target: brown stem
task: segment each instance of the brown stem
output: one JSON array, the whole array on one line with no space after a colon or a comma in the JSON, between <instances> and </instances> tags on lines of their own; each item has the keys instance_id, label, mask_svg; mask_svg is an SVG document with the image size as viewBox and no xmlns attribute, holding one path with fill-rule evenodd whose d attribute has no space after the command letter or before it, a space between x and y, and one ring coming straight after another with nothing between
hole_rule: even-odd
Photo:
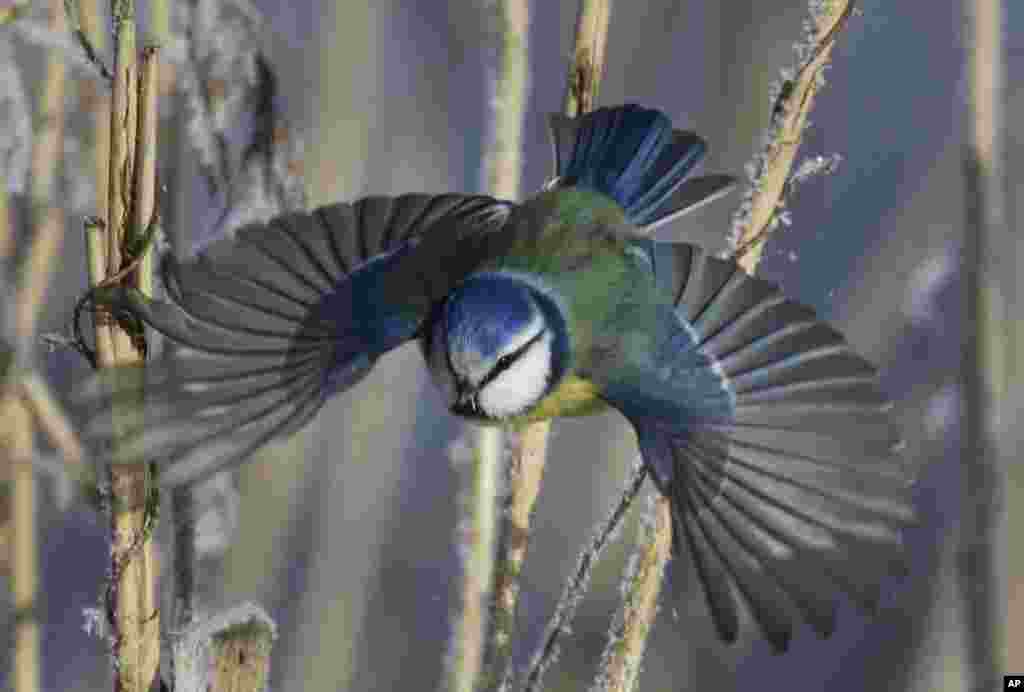
<instances>
[{"instance_id":1,"label":"brown stem","mask_svg":"<svg viewBox=\"0 0 1024 692\"><path fill-rule=\"evenodd\" d=\"M465 519L470 530L462 532L466 538L461 613L456 625L451 690L493 689L498 683L511 648L511 630L514 626L514 600L510 611L505 609L506 581L501 570L509 565L498 557L506 554L505 546L498 547L497 515L503 462L503 434L499 428L481 428L478 432L472 486L468 494L469 516ZM519 196L523 123L526 99L527 67L528 3L524 0L504 0L496 5L498 53L497 81L495 86L493 138L486 161L488 186L491 194L498 198L514 199Z\"/></svg>"},{"instance_id":2,"label":"brown stem","mask_svg":"<svg viewBox=\"0 0 1024 692\"><path fill-rule=\"evenodd\" d=\"M542 481L551 422L543 421L532 424L521 430L509 431L512 454L509 471L508 502L502 529L503 539L499 545L492 616L495 626L488 656L491 669L497 671L504 667L503 681L510 678L510 648L515 629L515 616L520 588L520 575L529 543L530 519ZM604 67L604 59L611 8L611 0L581 0L575 31L573 56L569 68L564 113L573 118L594 108Z\"/></svg>"},{"instance_id":3,"label":"brown stem","mask_svg":"<svg viewBox=\"0 0 1024 692\"><path fill-rule=\"evenodd\" d=\"M111 111L106 227L95 232L103 235L104 258L89 257L90 271L104 270L102 275L91 274L91 282L94 287L120 271L128 259L125 247L140 236L153 213L155 191L157 51L147 49L141 68L137 62L134 0L114 0L112 8L115 32L115 59ZM110 465L111 517L111 568L107 605L113 633L116 692L148 692L156 676L159 659L159 617L156 598L156 572L151 523L151 479L146 465L118 463L116 445ZM97 360L102 368L142 364L145 346L143 335L128 332L123 326L98 314L96 324ZM147 293L152 285L151 264L143 261L127 281ZM131 407L113 409L115 431L134 413Z\"/></svg>"},{"instance_id":4,"label":"brown stem","mask_svg":"<svg viewBox=\"0 0 1024 692\"><path fill-rule=\"evenodd\" d=\"M824 10L815 16L817 31L808 59L800 66L794 78L785 82L774 106L770 126L772 135L762 151L755 159L756 173L751 181L745 202L737 214L735 222L734 257L748 273L752 273L760 258L766 241L778 223L778 214L785 204L785 195L795 159L816 94L824 83L821 74L829 62L831 53L839 34L852 14L855 4L854 0L833 0L824 5Z\"/></svg>"},{"instance_id":5,"label":"brown stem","mask_svg":"<svg viewBox=\"0 0 1024 692\"><path fill-rule=\"evenodd\" d=\"M1016 624L1011 612L1007 618L1007 525L1005 494L1007 465L1001 460L994 422L1009 412L1004 381L1007 370L1005 360L1008 319L1000 293L997 256L1014 256L1013 238L1006 227L1007 201L1005 196L1003 126L1004 58L1002 44L1003 9L1001 0L966 0L964 4L968 97L967 132L964 156L966 222L960 271L964 301L961 377L961 444L963 517L958 534L957 560L958 584L964 611L964 688L973 692L997 688L1012 659L1004 632L1007 623Z\"/></svg>"},{"instance_id":6,"label":"brown stem","mask_svg":"<svg viewBox=\"0 0 1024 692\"><path fill-rule=\"evenodd\" d=\"M647 530L648 535L642 544L635 569L603 657L600 689L609 692L628 692L635 689L647 640L658 611L658 602L665 568L671 554L672 536L672 521L670 501L663 495L654 500L654 525Z\"/></svg>"}]
</instances>

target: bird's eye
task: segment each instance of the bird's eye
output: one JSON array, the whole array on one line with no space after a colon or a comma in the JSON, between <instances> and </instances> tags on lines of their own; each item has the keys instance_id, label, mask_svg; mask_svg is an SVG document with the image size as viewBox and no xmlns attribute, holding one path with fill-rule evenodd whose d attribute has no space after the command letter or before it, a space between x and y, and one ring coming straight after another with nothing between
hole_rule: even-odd
<instances>
[{"instance_id":1,"label":"bird's eye","mask_svg":"<svg viewBox=\"0 0 1024 692\"><path fill-rule=\"evenodd\" d=\"M507 369L512 363L514 359L514 354L506 354L501 356L495 366L496 371L501 371Z\"/></svg>"}]
</instances>

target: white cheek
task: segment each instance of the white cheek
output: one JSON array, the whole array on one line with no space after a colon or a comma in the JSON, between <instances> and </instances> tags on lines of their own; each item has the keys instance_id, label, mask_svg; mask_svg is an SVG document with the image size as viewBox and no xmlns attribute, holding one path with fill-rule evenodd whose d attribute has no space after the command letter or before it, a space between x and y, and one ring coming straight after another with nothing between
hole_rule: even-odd
<instances>
[{"instance_id":1,"label":"white cheek","mask_svg":"<svg viewBox=\"0 0 1024 692\"><path fill-rule=\"evenodd\" d=\"M479 403L484 412L493 418L504 418L522 413L536 403L544 393L550 373L550 336L546 335L530 348L510 367L483 388L479 396Z\"/></svg>"}]
</instances>

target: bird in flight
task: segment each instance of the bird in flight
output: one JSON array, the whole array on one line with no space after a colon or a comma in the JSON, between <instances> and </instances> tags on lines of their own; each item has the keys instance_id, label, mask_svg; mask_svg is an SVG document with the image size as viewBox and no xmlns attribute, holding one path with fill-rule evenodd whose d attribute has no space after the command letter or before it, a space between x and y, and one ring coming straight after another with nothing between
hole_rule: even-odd
<instances>
[{"instance_id":1,"label":"bird in flight","mask_svg":"<svg viewBox=\"0 0 1024 692\"><path fill-rule=\"evenodd\" d=\"M555 157L555 176L537 195L518 203L477 195L454 194L369 197L251 225L208 245L185 262L166 257L161 266L168 299L154 301L127 287L114 292L112 301L184 348L172 360L116 375L116 387L102 374L81 396L89 411L87 437L96 444L116 442L118 461L156 461L164 487L194 482L242 461L259 446L302 428L327 401L364 377L383 353L416 339L451 412L481 424L512 425L615 408L632 424L650 477L672 505L674 554L689 556L703 585L719 635L735 641L744 609L776 650L785 650L799 618L827 637L835 627L837 593L843 592L866 611L875 607L884 576L902 568L900 529L911 521L908 474L894 452L900 439L873 366L851 350L840 333L817 319L811 309L785 298L777 287L689 243L653 241L652 229L726 193L736 182L728 175L687 176L705 153L706 143L693 132L675 130L663 112L626 104L550 121ZM109 409L138 399L138 417L112 425Z\"/></svg>"}]
</instances>

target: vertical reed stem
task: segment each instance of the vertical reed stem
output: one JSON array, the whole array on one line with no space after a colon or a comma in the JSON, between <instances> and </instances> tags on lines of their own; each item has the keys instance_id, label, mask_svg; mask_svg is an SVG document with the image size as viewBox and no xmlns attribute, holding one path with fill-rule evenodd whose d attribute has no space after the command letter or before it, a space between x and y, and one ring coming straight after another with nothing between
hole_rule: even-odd
<instances>
[{"instance_id":1,"label":"vertical reed stem","mask_svg":"<svg viewBox=\"0 0 1024 692\"><path fill-rule=\"evenodd\" d=\"M499 427L484 427L478 431L472 474L466 550L464 565L461 616L456 626L451 690L491 689L498 684L500 671L511 645L510 632L512 621L499 606L501 574L496 572L497 521L496 516L502 484L504 433ZM496 7L498 54L494 94L493 137L486 162L487 182L490 194L498 198L513 199L518 198L521 173L521 151L528 71L528 4L526 0L501 0Z\"/></svg>"},{"instance_id":2,"label":"vertical reed stem","mask_svg":"<svg viewBox=\"0 0 1024 692\"><path fill-rule=\"evenodd\" d=\"M739 264L752 275L761 257L764 244L777 222L777 214L783 203L793 164L813 102L813 96L821 85L820 74L827 64L838 33L852 12L854 0L831 0L812 13L817 29L809 60L801 66L793 81L784 87L775 106L771 124L771 135L765 148L755 159L755 174L743 206L736 216L737 233L735 243ZM641 546L639 554L640 565L629 585L620 615L621 623L612 637L604 658L605 667L600 677L604 690L625 692L636 688L641 654L655 616L665 566L671 557L673 523L670 502L662 496L655 504L655 526L648 540Z\"/></svg>"},{"instance_id":3,"label":"vertical reed stem","mask_svg":"<svg viewBox=\"0 0 1024 692\"><path fill-rule=\"evenodd\" d=\"M30 192L32 239L27 261L18 269L19 288L13 308L17 343L13 345L15 355L28 347L35 331L38 312L51 274L63 230L63 211L55 205L55 185L62 157L66 66L58 50L49 50L45 78L39 99L38 126L36 131L31 163ZM13 555L12 586L15 614L13 692L35 692L40 689L39 653L40 637L38 618L38 528L36 520L36 480L33 467L34 433L32 416L20 395L12 387L0 395L0 407L4 412L5 439L12 483L12 551ZM48 11L50 29L57 33L63 32L65 24L63 4L60 0L50 0ZM11 234L5 233L4 252L12 251Z\"/></svg>"},{"instance_id":4,"label":"vertical reed stem","mask_svg":"<svg viewBox=\"0 0 1024 692\"><path fill-rule=\"evenodd\" d=\"M107 221L105 229L90 232L103 234L104 242L89 243L90 251L103 250L104 257L89 256L90 282L96 285L130 261L127 248L141 236L153 217L155 193L157 50L152 45L145 49L141 66L137 61L135 0L113 0L111 13L114 21L115 59L111 105L107 199ZM107 605L113 633L115 692L149 692L157 673L160 657L155 558L152 537L149 472L145 464L118 464L116 444L110 466L111 516L111 568ZM97 360L101 367L141 365L145 355L144 335L129 333L122 324L98 312L96 324ZM144 259L125 281L149 295L152 287L152 264ZM135 418L131 407L113 409L115 431L120 428L123 419ZM154 13L166 12L166 3L154 3Z\"/></svg>"},{"instance_id":5,"label":"vertical reed stem","mask_svg":"<svg viewBox=\"0 0 1024 692\"><path fill-rule=\"evenodd\" d=\"M520 586L520 576L529 543L531 514L539 492L544 471L551 421L540 421L520 430L510 431L512 452L508 472L508 501L498 556L493 617L498 626L493 644L495 655L494 667L504 666L502 687L507 688L511 681L510 653ZM611 0L581 0L576 22L573 53L568 71L567 86L563 112L570 117L576 117L594 109L604 68L604 59L611 9Z\"/></svg>"},{"instance_id":6,"label":"vertical reed stem","mask_svg":"<svg viewBox=\"0 0 1024 692\"><path fill-rule=\"evenodd\" d=\"M14 656L12 676L12 688L14 692L36 692L40 689L39 662L40 635L37 608L38 586L38 559L36 509L36 481L33 469L33 434L30 415L15 395L4 397L2 409L8 432L5 442L12 483L12 547L13 567L11 575L14 606Z\"/></svg>"},{"instance_id":7,"label":"vertical reed stem","mask_svg":"<svg viewBox=\"0 0 1024 692\"><path fill-rule=\"evenodd\" d=\"M815 96L824 83L822 75L839 34L854 11L855 0L831 0L824 2L812 0L812 15L817 31L806 62L800 65L793 78L785 82L774 106L766 145L753 162L753 175L743 203L734 218L734 231L731 239L737 261L751 275L761 256L765 243L778 222L778 214L784 205L787 186Z\"/></svg>"},{"instance_id":8,"label":"vertical reed stem","mask_svg":"<svg viewBox=\"0 0 1024 692\"><path fill-rule=\"evenodd\" d=\"M604 653L597 688L605 692L626 692L636 689L642 660L648 637L658 610L658 601L666 565L671 554L672 536L672 520L669 499L660 495L654 499L654 525L647 525L647 536L638 552L633 578L626 593Z\"/></svg>"},{"instance_id":9,"label":"vertical reed stem","mask_svg":"<svg viewBox=\"0 0 1024 692\"><path fill-rule=\"evenodd\" d=\"M1001 357L1005 352L1006 332L1005 307L1001 301L995 256L1015 257L1006 223L1007 206L1003 168L1003 10L1001 0L966 0L964 4L968 103L966 146L964 156L966 218L961 270L964 295L962 362L961 446L963 470L962 496L963 516L959 532L958 560L959 583L965 615L965 688L974 692L999 688L1002 672L1008 672L1009 654L1004 636L1006 595L1006 510L1002 492L1006 481L993 426L1005 388L999 378L1007 371Z\"/></svg>"}]
</instances>

